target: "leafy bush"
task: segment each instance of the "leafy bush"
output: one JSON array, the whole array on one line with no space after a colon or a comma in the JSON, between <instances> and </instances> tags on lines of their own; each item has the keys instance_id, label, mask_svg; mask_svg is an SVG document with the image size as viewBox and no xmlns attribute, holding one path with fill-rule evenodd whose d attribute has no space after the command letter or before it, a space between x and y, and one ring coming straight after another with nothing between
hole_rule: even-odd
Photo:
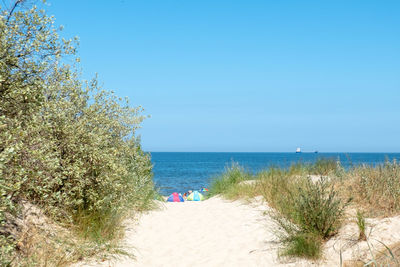
<instances>
[{"instance_id":1,"label":"leafy bush","mask_svg":"<svg viewBox=\"0 0 400 267\"><path fill-rule=\"evenodd\" d=\"M101 242L117 237L120 223L129 210L135 211L149 208L150 202L154 194L150 157L142 151L139 140L135 135L137 129L144 118L141 107L131 108L127 102L100 88L96 79L89 83L82 82L73 67L62 63L76 59L74 41L60 39L52 17L47 16L44 11L38 11L36 7L29 9L21 9L19 4L24 1L16 1L15 9L9 10L0 7L0 114L0 224L5 224L5 214L18 212L13 207L21 200L26 200L39 206L51 217L65 224L73 225L85 235Z\"/></svg>"}]
</instances>

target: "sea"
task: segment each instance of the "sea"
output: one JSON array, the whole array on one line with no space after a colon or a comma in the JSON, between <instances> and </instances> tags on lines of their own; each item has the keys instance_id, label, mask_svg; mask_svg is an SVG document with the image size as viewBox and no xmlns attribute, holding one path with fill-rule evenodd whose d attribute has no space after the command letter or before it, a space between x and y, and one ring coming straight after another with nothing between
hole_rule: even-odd
<instances>
[{"instance_id":1,"label":"sea","mask_svg":"<svg viewBox=\"0 0 400 267\"><path fill-rule=\"evenodd\" d=\"M285 168L295 163L312 163L321 158L339 160L346 169L351 166L364 164L373 165L384 163L386 161L400 160L400 153L247 153L217 152L150 152L153 166L154 180L157 188L162 195L168 195L174 192L186 192L189 190L198 190L204 187L208 187L212 180L233 164L238 164L248 171L254 173L273 167L281 167Z\"/></svg>"}]
</instances>

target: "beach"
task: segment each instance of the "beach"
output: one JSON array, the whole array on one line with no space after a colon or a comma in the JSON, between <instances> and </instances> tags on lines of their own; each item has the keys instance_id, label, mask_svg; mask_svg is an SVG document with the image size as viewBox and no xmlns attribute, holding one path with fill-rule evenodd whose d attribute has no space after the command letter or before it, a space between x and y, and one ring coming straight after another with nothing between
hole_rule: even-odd
<instances>
[{"instance_id":1,"label":"beach","mask_svg":"<svg viewBox=\"0 0 400 267\"><path fill-rule=\"evenodd\" d=\"M112 1L54 1L2 0L0 8L0 266L30 266L118 266L329 266L400 266L400 92L399 87L400 1L368 3L352 1L295 1L289 4L282 1Z\"/></svg>"},{"instance_id":2,"label":"beach","mask_svg":"<svg viewBox=\"0 0 400 267\"><path fill-rule=\"evenodd\" d=\"M315 261L297 258L278 257L280 245L275 234L277 226L268 214L270 209L260 196L248 201L229 201L218 196L200 202L188 201L182 203L157 201L159 208L142 214L139 218L126 221L126 234L122 244L129 253L133 254L135 258L122 256L101 262L81 263L75 266L116 266L120 267L137 266L262 266L340 266L340 253L342 253L343 266L358 266L356 259L361 256L368 257L368 242L357 242L358 231L355 223L350 221L342 228L336 237L328 241L324 247L324 256L319 260ZM400 240L400 216L390 218L368 220L372 230L370 238L370 245L376 249L383 246L377 240L390 244Z\"/></svg>"},{"instance_id":3,"label":"beach","mask_svg":"<svg viewBox=\"0 0 400 267\"><path fill-rule=\"evenodd\" d=\"M276 239L271 231L273 227L272 221L267 219L264 214L268 207L262 204L262 199L257 199L250 203L225 200L219 197L214 197L201 202L187 201L182 203L166 202L159 202L159 209L143 214L138 221L128 221L126 236L124 244L131 249L137 260L124 257L101 263L94 263L89 266L225 266L277 266L277 246Z\"/></svg>"}]
</instances>

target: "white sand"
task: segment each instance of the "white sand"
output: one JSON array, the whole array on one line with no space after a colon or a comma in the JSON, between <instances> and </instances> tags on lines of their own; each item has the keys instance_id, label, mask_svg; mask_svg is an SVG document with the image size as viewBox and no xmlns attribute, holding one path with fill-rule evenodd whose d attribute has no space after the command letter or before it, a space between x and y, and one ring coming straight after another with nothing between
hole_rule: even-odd
<instances>
[{"instance_id":1,"label":"white sand","mask_svg":"<svg viewBox=\"0 0 400 267\"><path fill-rule=\"evenodd\" d=\"M137 224L131 223L127 229L125 244L133 248L131 252L136 256L136 260L125 258L121 258L112 261L89 265L93 266L277 266L277 246L276 239L270 229L272 225L270 220L266 220L264 213L267 209L267 205L251 204L245 204L239 201L230 201L216 197L201 202L163 203L161 208L143 215Z\"/></svg>"},{"instance_id":2,"label":"white sand","mask_svg":"<svg viewBox=\"0 0 400 267\"><path fill-rule=\"evenodd\" d=\"M347 223L338 236L330 240L325 246L324 259L317 263L300 259L291 259L290 262L277 258L279 245L273 231L275 225L272 219L265 213L269 207L259 198L250 204L239 201L230 201L216 197L201 202L161 203L161 208L142 215L138 222L129 221L124 242L136 259L120 257L106 262L85 265L81 263L77 266L203 266L340 266L340 250L343 250L343 260L355 259L369 248L365 242L356 242L358 233L355 223ZM377 220L369 222L375 224L372 237L382 239L389 244L400 239L400 222L400 218L395 219L385 219L387 223ZM382 235L390 237L385 239Z\"/></svg>"}]
</instances>

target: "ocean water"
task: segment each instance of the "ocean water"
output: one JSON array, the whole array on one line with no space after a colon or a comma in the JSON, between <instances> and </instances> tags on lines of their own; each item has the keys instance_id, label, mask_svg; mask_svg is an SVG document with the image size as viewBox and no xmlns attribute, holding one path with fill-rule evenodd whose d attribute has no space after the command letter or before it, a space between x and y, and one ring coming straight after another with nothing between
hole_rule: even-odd
<instances>
[{"instance_id":1,"label":"ocean water","mask_svg":"<svg viewBox=\"0 0 400 267\"><path fill-rule=\"evenodd\" d=\"M370 164L374 165L385 162L385 160L400 160L400 153L297 153L243 153L217 152L213 153L205 152L151 152L153 166L154 180L162 195L167 195L173 192L185 192L189 190L198 190L203 187L208 187L213 178L224 171L225 168L231 166L234 162L239 164L249 171L254 173L272 166L287 167L294 163L300 162L309 163L314 162L320 158L329 158L342 161L341 162L344 167L361 164Z\"/></svg>"}]
</instances>

